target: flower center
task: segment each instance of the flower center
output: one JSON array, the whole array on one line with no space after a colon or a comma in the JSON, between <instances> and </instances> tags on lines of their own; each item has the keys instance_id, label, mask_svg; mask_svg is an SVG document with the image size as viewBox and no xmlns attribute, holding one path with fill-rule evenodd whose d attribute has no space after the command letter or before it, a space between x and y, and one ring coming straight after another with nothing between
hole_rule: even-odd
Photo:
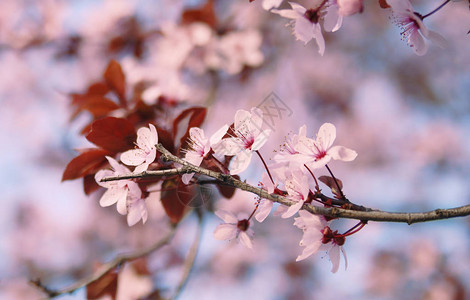
<instances>
[{"instance_id":1,"label":"flower center","mask_svg":"<svg viewBox=\"0 0 470 300\"><path fill-rule=\"evenodd\" d=\"M304 17L308 19L311 23L317 24L320 18L318 13L318 9L309 9L304 13Z\"/></svg>"},{"instance_id":2,"label":"flower center","mask_svg":"<svg viewBox=\"0 0 470 300\"><path fill-rule=\"evenodd\" d=\"M237 228L241 231L246 231L249 227L249 221L247 219L243 219L243 220L238 221L237 226Z\"/></svg>"}]
</instances>

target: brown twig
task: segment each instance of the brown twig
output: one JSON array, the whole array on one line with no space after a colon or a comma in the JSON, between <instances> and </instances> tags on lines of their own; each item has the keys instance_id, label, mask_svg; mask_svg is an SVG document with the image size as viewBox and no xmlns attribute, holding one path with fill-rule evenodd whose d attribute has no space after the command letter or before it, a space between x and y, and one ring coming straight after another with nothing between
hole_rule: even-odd
<instances>
[{"instance_id":1,"label":"brown twig","mask_svg":"<svg viewBox=\"0 0 470 300\"><path fill-rule=\"evenodd\" d=\"M38 280L33 280L30 282L39 288L51 298L66 294L69 294L98 280L110 271L126 262L127 262L146 256L155 251L159 249L165 245L170 241L174 234L176 228L173 226L170 231L164 237L159 240L154 244L146 248L125 254L118 255L116 258L109 262L100 266L98 270L94 272L91 276L84 278L78 281L66 288L58 290L51 289L44 285Z\"/></svg>"}]
</instances>

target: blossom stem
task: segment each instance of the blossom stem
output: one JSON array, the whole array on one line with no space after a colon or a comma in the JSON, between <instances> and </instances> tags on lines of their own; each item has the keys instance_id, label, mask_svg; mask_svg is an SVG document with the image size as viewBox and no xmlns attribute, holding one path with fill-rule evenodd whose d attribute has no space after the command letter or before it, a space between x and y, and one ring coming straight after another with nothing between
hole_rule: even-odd
<instances>
[{"instance_id":1,"label":"blossom stem","mask_svg":"<svg viewBox=\"0 0 470 300\"><path fill-rule=\"evenodd\" d=\"M214 157L212 153L213 153L211 149L210 159L211 158L212 160L224 174L229 174L229 170L215 157Z\"/></svg>"},{"instance_id":2,"label":"blossom stem","mask_svg":"<svg viewBox=\"0 0 470 300\"><path fill-rule=\"evenodd\" d=\"M361 221L354 226L344 233L339 236L343 237L346 237L356 233L362 229L367 223L368 222Z\"/></svg>"},{"instance_id":3,"label":"blossom stem","mask_svg":"<svg viewBox=\"0 0 470 300\"><path fill-rule=\"evenodd\" d=\"M259 206L259 202L257 202L256 206L252 213L251 214L248 218L247 221L248 221L252 218L254 214L257 210Z\"/></svg>"},{"instance_id":4,"label":"blossom stem","mask_svg":"<svg viewBox=\"0 0 470 300\"><path fill-rule=\"evenodd\" d=\"M339 185L337 180L328 166L329 165L325 165L325 166L329 172L335 182L336 185L339 191L342 198L346 200L347 200L340 187L340 185Z\"/></svg>"},{"instance_id":5,"label":"blossom stem","mask_svg":"<svg viewBox=\"0 0 470 300\"><path fill-rule=\"evenodd\" d=\"M425 18L432 15L433 14L438 11L448 3L452 0L447 0L435 9L421 18L423 21L424 19Z\"/></svg>"},{"instance_id":6,"label":"blossom stem","mask_svg":"<svg viewBox=\"0 0 470 300\"><path fill-rule=\"evenodd\" d=\"M315 176L312 171L308 168L306 164L304 164L304 166L309 172L312 176L315 182L315 188L317 192L321 192L321 190L320 190L318 182Z\"/></svg>"},{"instance_id":7,"label":"blossom stem","mask_svg":"<svg viewBox=\"0 0 470 300\"><path fill-rule=\"evenodd\" d=\"M267 165L264 160L259 151L258 150L254 151L257 153L263 164L264 165L268 175L273 184L274 184L274 181L270 172Z\"/></svg>"}]
</instances>

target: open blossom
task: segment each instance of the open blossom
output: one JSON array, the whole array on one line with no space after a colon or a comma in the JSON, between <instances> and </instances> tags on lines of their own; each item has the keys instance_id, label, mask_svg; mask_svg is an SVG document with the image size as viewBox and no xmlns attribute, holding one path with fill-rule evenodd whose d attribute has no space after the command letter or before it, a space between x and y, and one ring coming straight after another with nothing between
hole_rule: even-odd
<instances>
[{"instance_id":1,"label":"open blossom","mask_svg":"<svg viewBox=\"0 0 470 300\"><path fill-rule=\"evenodd\" d=\"M219 224L214 233L214 237L219 240L231 240L238 237L239 242L248 248L252 249L252 243L251 239L254 234L253 230L249 228L250 223L248 219L243 219L239 220L236 216L229 212L223 210L219 210L214 213L226 223L222 224Z\"/></svg>"},{"instance_id":2,"label":"open blossom","mask_svg":"<svg viewBox=\"0 0 470 300\"><path fill-rule=\"evenodd\" d=\"M306 125L299 128L299 133L287 138L282 146L281 151L276 154L273 159L276 163L271 167L276 168L293 168L300 167L300 162L297 158L299 154L297 147L300 137L306 137Z\"/></svg>"},{"instance_id":3,"label":"open blossom","mask_svg":"<svg viewBox=\"0 0 470 300\"><path fill-rule=\"evenodd\" d=\"M276 9L270 10L274 13L281 15L281 16L293 20L289 23L293 28L293 32L296 38L302 41L306 44L313 38L316 40L319 49L319 53L323 56L325 49L325 42L322 33L320 23L320 14L318 9L307 9L297 3L289 2L289 3L293 9L280 10Z\"/></svg>"},{"instance_id":4,"label":"open blossom","mask_svg":"<svg viewBox=\"0 0 470 300\"><path fill-rule=\"evenodd\" d=\"M296 262L304 259L319 251L327 251L331 262L332 262L332 267L331 272L336 273L339 267L340 261L340 252L342 253L345 260L345 268L347 268L347 256L342 246L345 244L345 237L341 235L336 231L333 232L328 225L328 223L323 216L318 216L302 210L303 211L299 211L299 217L295 218L294 225L303 230L303 237L299 244L305 247L301 255L297 257Z\"/></svg>"},{"instance_id":5,"label":"open blossom","mask_svg":"<svg viewBox=\"0 0 470 300\"><path fill-rule=\"evenodd\" d=\"M263 114L261 110L257 108L252 108L250 112L243 110L238 110L235 115L235 119L233 133L232 137L224 139L214 147L214 150L217 154L230 156L234 156L230 173L234 175L238 174L247 169L251 160L253 151L258 151L266 142L271 130L267 129L262 131L263 120L262 116Z\"/></svg>"},{"instance_id":6,"label":"open blossom","mask_svg":"<svg viewBox=\"0 0 470 300\"><path fill-rule=\"evenodd\" d=\"M121 160L124 164L132 166L137 166L134 171L135 173L139 173L147 170L150 164L155 160L157 151L155 146L158 142L158 136L157 131L154 125L149 124L149 128L144 127L139 129L137 132L137 143L136 141L137 148L135 149L129 150L121 154Z\"/></svg>"},{"instance_id":7,"label":"open blossom","mask_svg":"<svg viewBox=\"0 0 470 300\"><path fill-rule=\"evenodd\" d=\"M420 56L424 55L427 51L427 45L424 40L423 36L436 44L442 48L444 48L446 43L445 39L439 34L430 30L424 25L422 16L414 11L411 3L407 0L387 0L393 11L395 23L402 29L401 36L402 34L402 39L407 40L408 45L413 48L415 53Z\"/></svg>"},{"instance_id":8,"label":"open blossom","mask_svg":"<svg viewBox=\"0 0 470 300\"><path fill-rule=\"evenodd\" d=\"M292 216L299 211L302 207L304 203L308 198L309 191L308 180L307 176L299 170L292 172L285 182L285 187L287 191L289 199L295 201L296 203L287 208L284 206L280 206L277 213L282 213L282 218L288 218Z\"/></svg>"},{"instance_id":9,"label":"open blossom","mask_svg":"<svg viewBox=\"0 0 470 300\"><path fill-rule=\"evenodd\" d=\"M334 125L330 123L325 123L320 128L318 132L317 137L315 140L305 137L300 137L297 146L298 152L301 154L295 158L302 164L307 164L307 166L314 169L323 167L332 159L346 161L352 161L357 157L357 153L353 150L342 146L332 146L333 143L336 137L336 129Z\"/></svg>"},{"instance_id":10,"label":"open blossom","mask_svg":"<svg viewBox=\"0 0 470 300\"><path fill-rule=\"evenodd\" d=\"M147 219L147 211L144 198L142 200L142 193L138 185L134 181L128 180L121 180L105 182L100 181L105 177L124 175L132 174L128 168L121 164L111 157L107 156L107 159L113 170L101 170L96 173L95 178L96 182L101 186L107 188L107 190L100 199L100 206L105 207L110 206L117 203L117 210L120 214L125 215L127 214L127 221L129 226L134 226L141 218L144 224Z\"/></svg>"},{"instance_id":11,"label":"open blossom","mask_svg":"<svg viewBox=\"0 0 470 300\"><path fill-rule=\"evenodd\" d=\"M190 149L186 151L184 160L196 166L199 166L210 151L212 146L218 143L226 133L228 129L228 125L224 125L209 139L206 138L202 129L195 127L189 129ZM194 172L189 174L183 174L182 179L183 183L188 184L191 179L194 175Z\"/></svg>"}]
</instances>

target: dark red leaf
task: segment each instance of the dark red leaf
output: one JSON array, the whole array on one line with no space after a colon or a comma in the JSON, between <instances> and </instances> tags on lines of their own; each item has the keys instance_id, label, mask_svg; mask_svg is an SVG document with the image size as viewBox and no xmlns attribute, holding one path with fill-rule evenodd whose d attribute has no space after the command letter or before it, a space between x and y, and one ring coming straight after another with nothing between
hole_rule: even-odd
<instances>
[{"instance_id":1,"label":"dark red leaf","mask_svg":"<svg viewBox=\"0 0 470 300\"><path fill-rule=\"evenodd\" d=\"M177 116L173 122L173 136L175 143L175 145L178 140L181 148L183 147L189 135L189 129L192 127L200 127L204 120L206 115L207 109L203 107L193 107L183 111L179 116Z\"/></svg>"},{"instance_id":2,"label":"dark red leaf","mask_svg":"<svg viewBox=\"0 0 470 300\"><path fill-rule=\"evenodd\" d=\"M109 87L116 92L120 100L121 101L125 102L125 76L119 63L114 60L111 60L106 69L104 73L104 78Z\"/></svg>"},{"instance_id":3,"label":"dark red leaf","mask_svg":"<svg viewBox=\"0 0 470 300\"><path fill-rule=\"evenodd\" d=\"M103 96L107 94L109 92L109 88L107 84L102 82L97 82L90 85L87 91L87 95L99 95Z\"/></svg>"},{"instance_id":4,"label":"dark red leaf","mask_svg":"<svg viewBox=\"0 0 470 300\"><path fill-rule=\"evenodd\" d=\"M117 109L119 109L119 105L114 102L111 100L102 96L97 96L91 95L93 96L88 96L86 97L86 101L82 104L81 108L88 111L92 114L95 119L104 116Z\"/></svg>"},{"instance_id":5,"label":"dark red leaf","mask_svg":"<svg viewBox=\"0 0 470 300\"><path fill-rule=\"evenodd\" d=\"M221 185L217 185L217 187L222 196L228 199L232 198L236 190L236 188L231 186L223 185L219 184ZM236 175L231 176L237 179L240 180L240 177L237 175Z\"/></svg>"},{"instance_id":6,"label":"dark red leaf","mask_svg":"<svg viewBox=\"0 0 470 300\"><path fill-rule=\"evenodd\" d=\"M335 181L334 178L333 178L329 176L320 176L318 179L330 188L333 194L338 197L341 198L341 195L340 190L342 190L343 186L342 182L340 179L336 178L337 184L338 182L339 187L337 186Z\"/></svg>"},{"instance_id":7,"label":"dark red leaf","mask_svg":"<svg viewBox=\"0 0 470 300\"><path fill-rule=\"evenodd\" d=\"M214 10L214 0L208 0L205 5L197 9L187 10L183 12L182 17L182 24L189 24L195 22L201 22L205 23L211 27L211 28L215 29L217 24L217 19Z\"/></svg>"},{"instance_id":8,"label":"dark red leaf","mask_svg":"<svg viewBox=\"0 0 470 300\"><path fill-rule=\"evenodd\" d=\"M90 195L93 192L100 188L100 187L96 182L94 176L94 174L90 174L83 177L83 183L84 191L86 195Z\"/></svg>"},{"instance_id":9,"label":"dark red leaf","mask_svg":"<svg viewBox=\"0 0 470 300\"><path fill-rule=\"evenodd\" d=\"M379 0L380 7L384 9L388 8L391 6L385 1L387 0Z\"/></svg>"},{"instance_id":10,"label":"dark red leaf","mask_svg":"<svg viewBox=\"0 0 470 300\"><path fill-rule=\"evenodd\" d=\"M171 179L165 180L162 184L161 202L171 222L175 224L179 222L183 217L187 207L187 203L189 203L193 197L191 192L189 188L181 182L180 178L175 179Z\"/></svg>"},{"instance_id":11,"label":"dark red leaf","mask_svg":"<svg viewBox=\"0 0 470 300\"><path fill-rule=\"evenodd\" d=\"M78 156L71 160L67 166L63 174L62 181L76 179L88 175L93 174L101 168L106 162L105 155L113 155L108 150L100 149L88 149L84 151Z\"/></svg>"},{"instance_id":12,"label":"dark red leaf","mask_svg":"<svg viewBox=\"0 0 470 300\"><path fill-rule=\"evenodd\" d=\"M107 273L103 276L97 280L87 285L86 289L87 293L87 299L97 299L109 295L112 299L116 299L117 290L118 284L118 272L114 269L113 269Z\"/></svg>"},{"instance_id":13,"label":"dark red leaf","mask_svg":"<svg viewBox=\"0 0 470 300\"><path fill-rule=\"evenodd\" d=\"M89 141L102 148L110 151L114 153L122 152L127 150L133 148L137 135L134 127L128 120L120 118L110 117L106 117L92 123L91 130L86 137Z\"/></svg>"}]
</instances>

